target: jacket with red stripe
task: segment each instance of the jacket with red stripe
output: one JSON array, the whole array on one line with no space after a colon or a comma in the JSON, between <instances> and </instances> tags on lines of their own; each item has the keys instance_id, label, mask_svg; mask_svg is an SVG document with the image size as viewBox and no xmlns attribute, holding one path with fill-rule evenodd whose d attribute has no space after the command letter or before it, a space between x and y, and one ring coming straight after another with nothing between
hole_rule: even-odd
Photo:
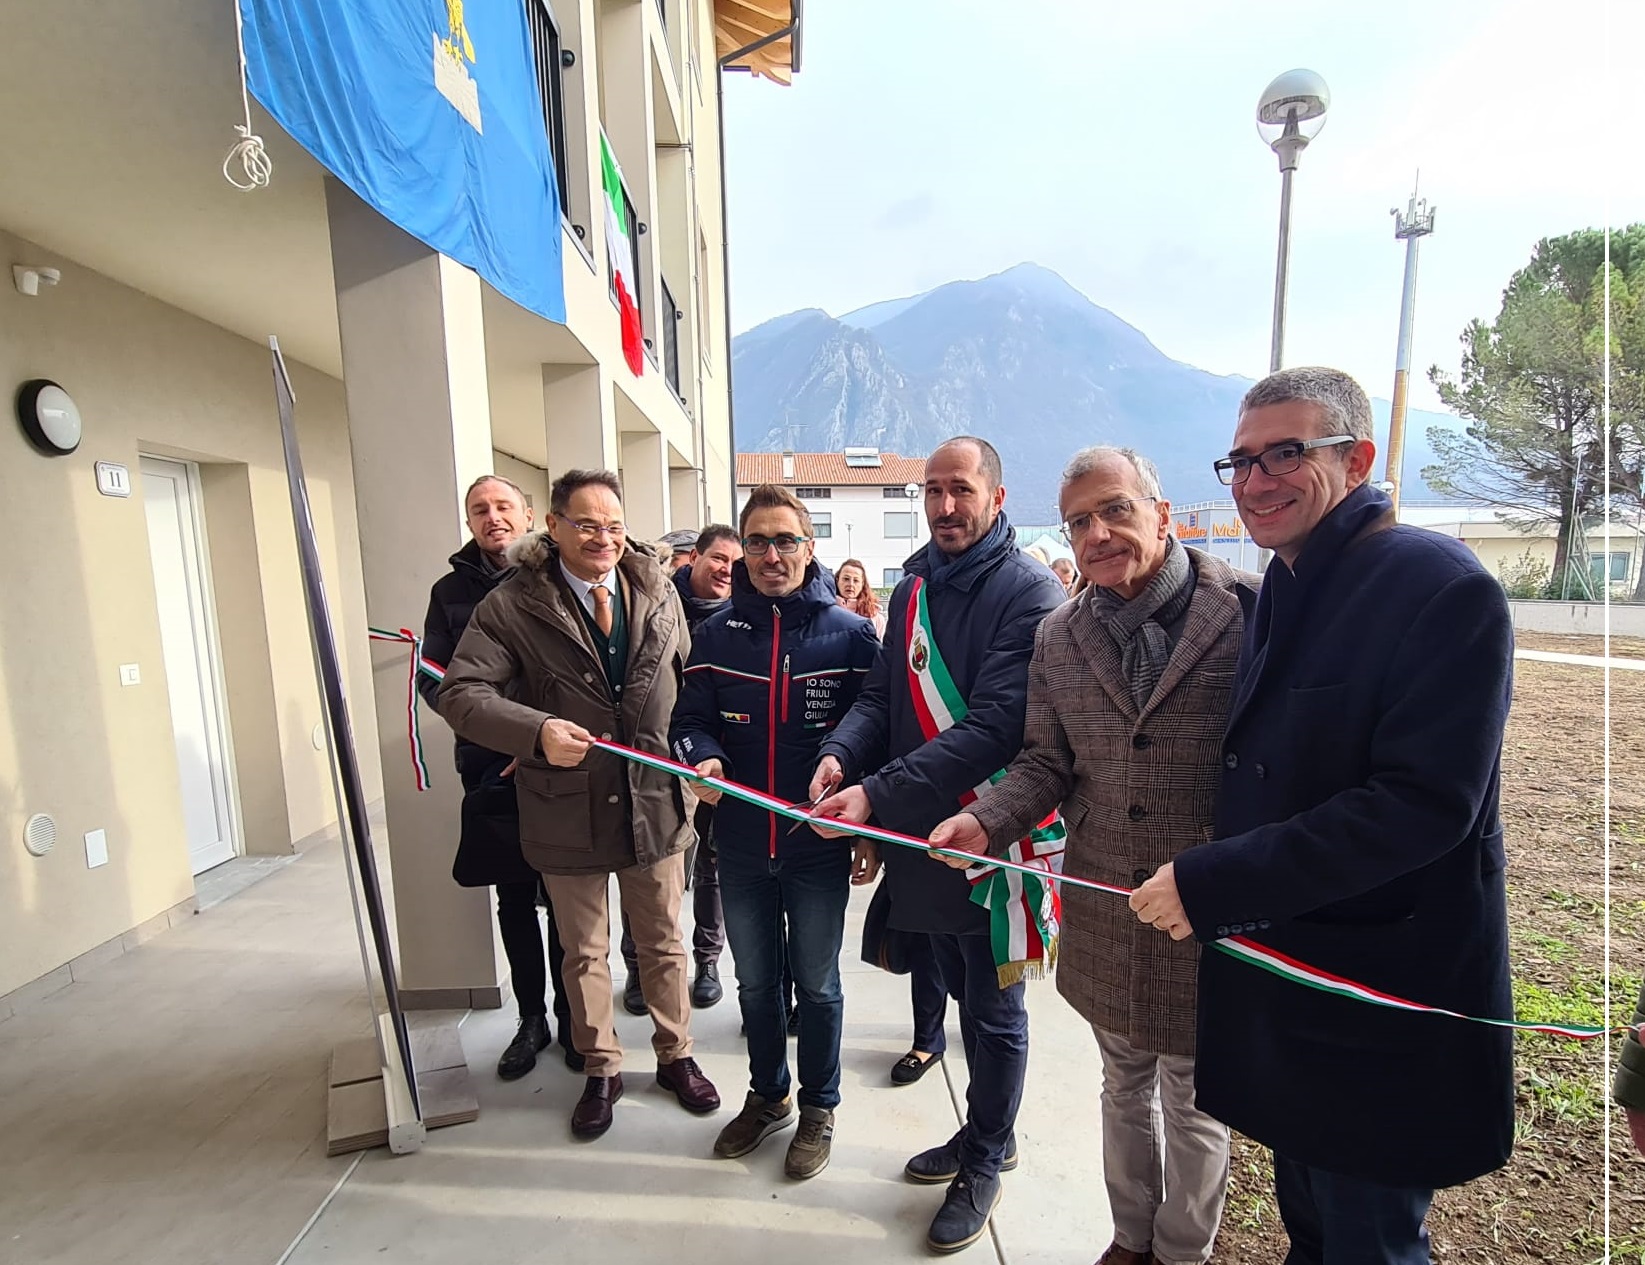
<instances>
[{"instance_id":1,"label":"jacket with red stripe","mask_svg":"<svg viewBox=\"0 0 1645 1265\"><path fill-rule=\"evenodd\" d=\"M792 801L805 801L821 743L849 711L878 653L879 643L871 622L839 606L829 574L813 560L796 592L775 600L756 591L741 560L733 566L731 605L711 616L693 632L693 647L671 724L670 742L677 758L694 766L712 757L722 760L728 778ZM789 844L789 822L728 796L719 803L715 818L716 847L771 851ZM809 832L804 842L819 842Z\"/></svg>"}]
</instances>

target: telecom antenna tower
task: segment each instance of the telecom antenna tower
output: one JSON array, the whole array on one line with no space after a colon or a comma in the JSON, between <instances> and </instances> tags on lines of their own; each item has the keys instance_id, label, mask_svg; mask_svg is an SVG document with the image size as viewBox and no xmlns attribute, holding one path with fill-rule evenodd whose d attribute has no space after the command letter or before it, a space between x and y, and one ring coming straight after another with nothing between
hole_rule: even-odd
<instances>
[{"instance_id":1,"label":"telecom antenna tower","mask_svg":"<svg viewBox=\"0 0 1645 1265\"><path fill-rule=\"evenodd\" d=\"M1406 242L1406 254L1396 359L1395 377L1384 478L1397 515L1401 494L1404 436L1408 399L1408 386L1420 240L1433 232L1435 209L1429 207L1426 199L1419 199L1415 185L1407 209L1403 214L1395 207L1389 211L1395 218L1395 238Z\"/></svg>"}]
</instances>

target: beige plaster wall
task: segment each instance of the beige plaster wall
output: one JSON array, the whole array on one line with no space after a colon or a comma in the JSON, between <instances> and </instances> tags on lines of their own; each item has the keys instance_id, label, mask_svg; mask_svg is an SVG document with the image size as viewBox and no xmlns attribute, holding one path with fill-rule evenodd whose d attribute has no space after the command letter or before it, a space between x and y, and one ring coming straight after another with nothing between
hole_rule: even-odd
<instances>
[{"instance_id":1,"label":"beige plaster wall","mask_svg":"<svg viewBox=\"0 0 1645 1265\"><path fill-rule=\"evenodd\" d=\"M50 377L72 392L85 418L85 436L76 454L52 458L36 453L11 417L0 425L0 528L8 542L0 616L0 995L47 972L192 895L139 476L139 452L201 461L206 526L227 676L228 706L245 843L257 851L278 851L335 820L329 774L310 737L320 717L266 349L0 230L0 260L60 267L63 281L34 299L0 285L0 382L9 401L27 378ZM381 795L346 420L340 382L293 364L303 453L368 795ZM21 826L32 812L48 812L58 820L59 846L45 858L32 858L21 847ZM124 463L136 486L129 500L101 496L95 487L94 462ZM82 834L107 829L110 863L87 869ZM142 684L121 688L117 665L138 662Z\"/></svg>"}]
</instances>

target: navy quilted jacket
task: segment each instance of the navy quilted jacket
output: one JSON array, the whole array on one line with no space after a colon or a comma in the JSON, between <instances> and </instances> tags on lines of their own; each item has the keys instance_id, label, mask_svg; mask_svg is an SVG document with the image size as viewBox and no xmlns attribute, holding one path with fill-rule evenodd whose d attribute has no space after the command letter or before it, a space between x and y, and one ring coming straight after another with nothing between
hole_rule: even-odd
<instances>
[{"instance_id":1,"label":"navy quilted jacket","mask_svg":"<svg viewBox=\"0 0 1645 1265\"><path fill-rule=\"evenodd\" d=\"M744 562L734 564L731 606L712 615L694 631L692 650L671 725L670 742L677 758L693 765L719 757L729 778L792 801L805 801L821 743L851 708L879 650L872 623L838 605L829 575L813 560L798 590L781 600L764 597L753 587ZM774 857L779 847L821 843L813 832L789 836L789 822L728 796L715 811L715 838L717 848L765 849Z\"/></svg>"}]
</instances>

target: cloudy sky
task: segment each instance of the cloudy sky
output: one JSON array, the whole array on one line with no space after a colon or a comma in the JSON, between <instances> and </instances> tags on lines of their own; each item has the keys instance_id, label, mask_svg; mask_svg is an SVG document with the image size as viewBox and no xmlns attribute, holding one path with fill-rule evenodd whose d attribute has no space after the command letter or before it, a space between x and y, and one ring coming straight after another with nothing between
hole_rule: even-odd
<instances>
[{"instance_id":1,"label":"cloudy sky","mask_svg":"<svg viewBox=\"0 0 1645 1265\"><path fill-rule=\"evenodd\" d=\"M1267 365L1280 176L1252 121L1260 90L1279 72L1301 66L1321 72L1333 93L1326 129L1304 154L1295 196L1287 363L1332 363L1356 373L1377 396L1391 393L1403 258L1388 208L1405 205L1416 173L1437 211L1436 232L1422 245L1412 404L1437 408L1427 366L1457 367L1459 334L1469 318L1494 316L1504 284L1541 236L1645 219L1645 95L1621 82L1645 43L1645 4L1630 0L1329 0L1308 4L1167 0L1151 5L1082 0L809 0L801 73L790 88L728 75L727 114L734 327L740 331L793 308L820 307L834 313L1032 260L1054 269L1094 300L1138 327L1169 355L1209 370L1259 377Z\"/></svg>"}]
</instances>

